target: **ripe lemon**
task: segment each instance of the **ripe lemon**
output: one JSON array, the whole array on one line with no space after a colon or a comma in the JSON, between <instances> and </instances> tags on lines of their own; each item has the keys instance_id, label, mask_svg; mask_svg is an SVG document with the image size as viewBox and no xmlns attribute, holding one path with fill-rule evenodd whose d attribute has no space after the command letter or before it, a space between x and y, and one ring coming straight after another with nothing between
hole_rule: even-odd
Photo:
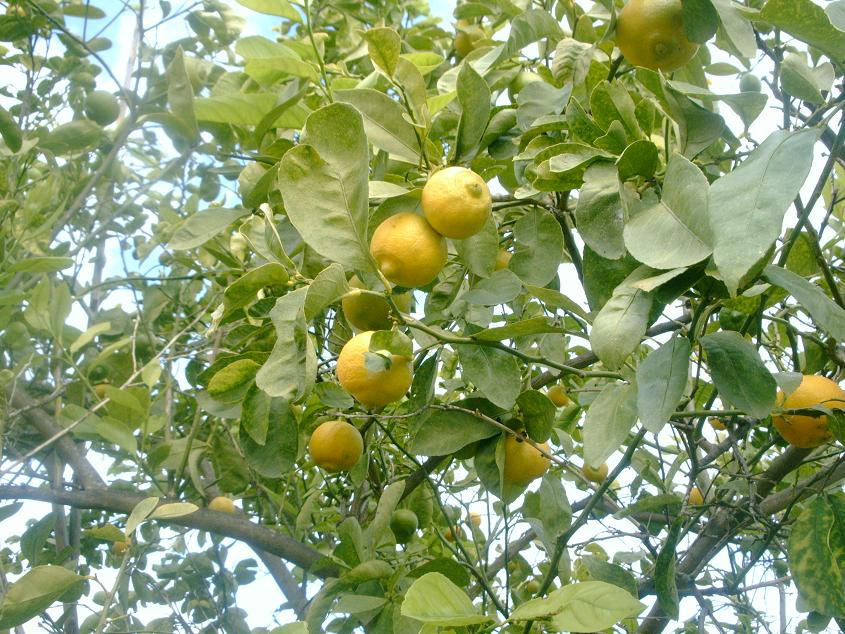
<instances>
[{"instance_id":1,"label":"ripe lemon","mask_svg":"<svg viewBox=\"0 0 845 634\"><path fill-rule=\"evenodd\" d=\"M485 39L486 35L483 29L479 25L472 24L465 20L458 20L456 24L456 33L454 43L454 47L458 58L460 59L465 57L475 49L479 42Z\"/></svg>"},{"instance_id":2,"label":"ripe lemon","mask_svg":"<svg viewBox=\"0 0 845 634\"><path fill-rule=\"evenodd\" d=\"M823 376L805 375L798 389L784 399L784 394L779 390L776 401L779 406L786 409L797 409L808 408L819 405L832 409L845 409L845 392L837 383ZM815 448L828 441L831 437L826 416L820 413L817 417L806 415L787 415L773 416L773 422L778 431L791 445L801 448Z\"/></svg>"},{"instance_id":3,"label":"ripe lemon","mask_svg":"<svg viewBox=\"0 0 845 634\"><path fill-rule=\"evenodd\" d=\"M397 543L404 544L412 538L418 527L418 519L415 513L408 509L397 509L392 513L390 524L390 528L394 535Z\"/></svg>"},{"instance_id":4,"label":"ripe lemon","mask_svg":"<svg viewBox=\"0 0 845 634\"><path fill-rule=\"evenodd\" d=\"M513 254L501 248L497 253L496 258L495 271L502 270L508 267L509 262L511 259Z\"/></svg>"},{"instance_id":5,"label":"ripe lemon","mask_svg":"<svg viewBox=\"0 0 845 634\"><path fill-rule=\"evenodd\" d=\"M422 197L422 207L427 220L434 230L446 237L454 239L465 239L479 232L487 221L492 209L492 198L486 182L476 173L466 168L458 166L451 166L438 171L431 175L423 188Z\"/></svg>"},{"instance_id":6,"label":"ripe lemon","mask_svg":"<svg viewBox=\"0 0 845 634\"><path fill-rule=\"evenodd\" d=\"M376 330L386 330L392 328L392 322L390 318L390 307L386 299L369 293L362 293L367 287L356 275L349 280L349 285L354 289L341 300L342 308L348 322L355 328L361 331ZM411 297L409 293L402 293L393 295L394 302L402 312L409 313L411 302Z\"/></svg>"},{"instance_id":7,"label":"ripe lemon","mask_svg":"<svg viewBox=\"0 0 845 634\"><path fill-rule=\"evenodd\" d=\"M230 498L223 496L218 496L209 501L208 508L211 510L227 513L235 513L235 507L234 503Z\"/></svg>"},{"instance_id":8,"label":"ripe lemon","mask_svg":"<svg viewBox=\"0 0 845 634\"><path fill-rule=\"evenodd\" d=\"M351 424L342 420L332 420L320 424L313 432L308 443L309 452L315 464L332 473L348 470L355 466L363 454L363 440L359 431Z\"/></svg>"},{"instance_id":9,"label":"ripe lemon","mask_svg":"<svg viewBox=\"0 0 845 634\"><path fill-rule=\"evenodd\" d=\"M111 548L113 553L117 555L123 555L126 551L130 549L132 545L130 541L118 541L113 543Z\"/></svg>"},{"instance_id":10,"label":"ripe lemon","mask_svg":"<svg viewBox=\"0 0 845 634\"><path fill-rule=\"evenodd\" d=\"M672 71L686 64L696 53L698 45L688 40L682 18L682 0L629 0L618 15L616 38L616 43L624 56L631 64L655 70Z\"/></svg>"},{"instance_id":11,"label":"ripe lemon","mask_svg":"<svg viewBox=\"0 0 845 634\"><path fill-rule=\"evenodd\" d=\"M447 261L447 250L445 241L442 236L435 231L423 217L412 212L403 212L388 218L378 226L373 235L370 245L370 250L380 269L386 278L397 285L409 288L424 286L434 280Z\"/></svg>"},{"instance_id":12,"label":"ripe lemon","mask_svg":"<svg viewBox=\"0 0 845 634\"><path fill-rule=\"evenodd\" d=\"M603 482L607 477L609 470L607 463L603 463L600 467L594 469L589 465L585 463L582 468L582 473L587 480L599 484Z\"/></svg>"},{"instance_id":13,"label":"ripe lemon","mask_svg":"<svg viewBox=\"0 0 845 634\"><path fill-rule=\"evenodd\" d=\"M713 417L709 417L708 421L711 427L715 430L721 431L726 429L726 425L721 419Z\"/></svg>"},{"instance_id":14,"label":"ripe lemon","mask_svg":"<svg viewBox=\"0 0 845 634\"><path fill-rule=\"evenodd\" d=\"M533 480L542 476L548 469L550 460L534 447L527 442L522 436L516 437L508 435L505 441L505 454L503 479L505 484L513 484L519 486L526 486ZM548 451L549 447L547 443L543 443L539 446Z\"/></svg>"},{"instance_id":15,"label":"ripe lemon","mask_svg":"<svg viewBox=\"0 0 845 634\"><path fill-rule=\"evenodd\" d=\"M456 537L455 533L451 527L444 530L444 538L449 542L456 542ZM461 530L459 527L457 530L457 539L463 539L463 535Z\"/></svg>"},{"instance_id":16,"label":"ripe lemon","mask_svg":"<svg viewBox=\"0 0 845 634\"><path fill-rule=\"evenodd\" d=\"M547 395L549 399L553 402L556 407L565 407L572 403L566 392L562 385L554 385L548 390Z\"/></svg>"},{"instance_id":17,"label":"ripe lemon","mask_svg":"<svg viewBox=\"0 0 845 634\"><path fill-rule=\"evenodd\" d=\"M412 383L412 364L407 357L392 355L389 369L373 372L365 366L365 355L368 351L373 331L366 331L355 336L346 343L338 356L336 372L341 386L364 406L370 408L380 407L402 398Z\"/></svg>"},{"instance_id":18,"label":"ripe lemon","mask_svg":"<svg viewBox=\"0 0 845 634\"><path fill-rule=\"evenodd\" d=\"M699 488L695 487L690 491L688 498L688 504L697 506L704 504L704 498L702 493Z\"/></svg>"},{"instance_id":19,"label":"ripe lemon","mask_svg":"<svg viewBox=\"0 0 845 634\"><path fill-rule=\"evenodd\" d=\"M480 514L475 512L470 512L469 516L471 524L472 524L476 527L480 527L482 519Z\"/></svg>"}]
</instances>

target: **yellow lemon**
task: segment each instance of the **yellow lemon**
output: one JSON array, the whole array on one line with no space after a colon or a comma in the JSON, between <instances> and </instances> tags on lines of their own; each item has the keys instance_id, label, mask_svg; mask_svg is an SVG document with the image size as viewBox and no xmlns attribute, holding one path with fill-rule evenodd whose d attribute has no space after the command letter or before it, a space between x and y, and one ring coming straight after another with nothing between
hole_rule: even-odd
<instances>
[{"instance_id":1,"label":"yellow lemon","mask_svg":"<svg viewBox=\"0 0 845 634\"><path fill-rule=\"evenodd\" d=\"M562 385L554 385L548 390L547 395L549 399L553 402L556 407L567 407L571 402L571 401Z\"/></svg>"},{"instance_id":2,"label":"yellow lemon","mask_svg":"<svg viewBox=\"0 0 845 634\"><path fill-rule=\"evenodd\" d=\"M616 38L616 42L624 56L631 64L655 70L672 71L686 64L697 53L698 45L688 40L683 22L681 0L629 0L618 15Z\"/></svg>"},{"instance_id":3,"label":"yellow lemon","mask_svg":"<svg viewBox=\"0 0 845 634\"><path fill-rule=\"evenodd\" d=\"M366 331L355 336L345 344L338 357L336 371L341 387L367 408L380 407L402 398L412 383L412 366L409 358L397 355L392 355L389 369L374 372L365 366L365 355L368 351L373 331Z\"/></svg>"},{"instance_id":4,"label":"yellow lemon","mask_svg":"<svg viewBox=\"0 0 845 634\"><path fill-rule=\"evenodd\" d=\"M513 484L519 486L526 486L533 480L542 476L548 469L550 460L533 446L526 442L523 436L516 437L508 435L505 441L505 454L503 479L506 484ZM548 452L549 448L548 443L543 443L539 446Z\"/></svg>"},{"instance_id":5,"label":"yellow lemon","mask_svg":"<svg viewBox=\"0 0 845 634\"><path fill-rule=\"evenodd\" d=\"M502 270L507 268L513 254L501 248L497 253L495 267L495 271Z\"/></svg>"},{"instance_id":6,"label":"yellow lemon","mask_svg":"<svg viewBox=\"0 0 845 634\"><path fill-rule=\"evenodd\" d=\"M582 468L582 473L587 480L599 484L603 482L607 477L609 470L607 463L603 463L597 468L593 468L589 465L585 463Z\"/></svg>"},{"instance_id":7,"label":"yellow lemon","mask_svg":"<svg viewBox=\"0 0 845 634\"><path fill-rule=\"evenodd\" d=\"M825 377L816 375L804 375L799 388L785 398L783 393L779 391L777 395L777 404L784 409L802 409L820 405L830 409L845 409L845 392L837 383ZM831 439L827 416L820 413L820 416L798 415L787 414L773 417L773 422L778 431L791 445L801 448L815 448Z\"/></svg>"},{"instance_id":8,"label":"yellow lemon","mask_svg":"<svg viewBox=\"0 0 845 634\"><path fill-rule=\"evenodd\" d=\"M209 501L208 508L211 510L227 513L235 513L235 506L233 502L230 498L223 496L218 496Z\"/></svg>"},{"instance_id":9,"label":"yellow lemon","mask_svg":"<svg viewBox=\"0 0 845 634\"><path fill-rule=\"evenodd\" d=\"M363 439L356 427L343 420L331 420L321 424L313 431L308 444L309 452L314 463L329 472L337 472L349 470L357 464L363 453Z\"/></svg>"},{"instance_id":10,"label":"yellow lemon","mask_svg":"<svg viewBox=\"0 0 845 634\"><path fill-rule=\"evenodd\" d=\"M451 166L438 171L431 175L423 188L422 197L422 205L426 218L435 231L446 237L454 239L465 239L479 232L483 227L491 212L492 198L486 182L476 173L469 169L458 166Z\"/></svg>"},{"instance_id":11,"label":"yellow lemon","mask_svg":"<svg viewBox=\"0 0 845 634\"><path fill-rule=\"evenodd\" d=\"M690 505L694 505L696 506L704 504L704 498L702 493L699 488L695 487L689 492L688 502Z\"/></svg>"},{"instance_id":12,"label":"yellow lemon","mask_svg":"<svg viewBox=\"0 0 845 634\"><path fill-rule=\"evenodd\" d=\"M412 212L403 212L388 218L378 226L373 235L370 245L370 250L381 271L388 280L403 287L410 288L424 286L434 280L447 261L447 250L445 241L442 236L435 231L423 217Z\"/></svg>"}]
</instances>

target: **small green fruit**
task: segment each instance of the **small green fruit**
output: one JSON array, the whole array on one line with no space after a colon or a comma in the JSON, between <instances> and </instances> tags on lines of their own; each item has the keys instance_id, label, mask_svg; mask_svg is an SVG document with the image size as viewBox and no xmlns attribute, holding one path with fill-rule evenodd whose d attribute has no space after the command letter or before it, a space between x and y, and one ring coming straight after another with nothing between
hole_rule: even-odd
<instances>
[{"instance_id":1,"label":"small green fruit","mask_svg":"<svg viewBox=\"0 0 845 634\"><path fill-rule=\"evenodd\" d=\"M398 509L391 515L390 527L398 543L403 544L410 540L415 533L418 527L418 519L415 513L408 509Z\"/></svg>"},{"instance_id":2,"label":"small green fruit","mask_svg":"<svg viewBox=\"0 0 845 634\"><path fill-rule=\"evenodd\" d=\"M112 123L118 118L120 111L120 106L116 98L110 93L103 91L93 91L86 97L85 108L85 113L88 118L102 126L106 126Z\"/></svg>"}]
</instances>

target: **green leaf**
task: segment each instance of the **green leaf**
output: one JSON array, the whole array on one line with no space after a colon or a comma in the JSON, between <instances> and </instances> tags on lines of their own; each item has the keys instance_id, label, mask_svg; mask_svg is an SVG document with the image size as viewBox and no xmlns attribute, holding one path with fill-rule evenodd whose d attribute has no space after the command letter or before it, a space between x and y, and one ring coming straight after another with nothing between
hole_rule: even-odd
<instances>
[{"instance_id":1,"label":"green leaf","mask_svg":"<svg viewBox=\"0 0 845 634\"><path fill-rule=\"evenodd\" d=\"M247 272L228 286L224 293L224 305L226 313L248 305L257 299L257 293L265 287L282 286L288 281L289 277L286 269L280 263L270 262Z\"/></svg>"},{"instance_id":2,"label":"green leaf","mask_svg":"<svg viewBox=\"0 0 845 634\"><path fill-rule=\"evenodd\" d=\"M30 257L20 261L11 264L5 267L5 271L9 273L15 273L19 272L30 273L50 273L60 271L73 266L74 260L68 257L46 256Z\"/></svg>"},{"instance_id":3,"label":"green leaf","mask_svg":"<svg viewBox=\"0 0 845 634\"><path fill-rule=\"evenodd\" d=\"M375 66L381 69L390 77L394 75L398 63L401 50L401 40L397 32L393 28L379 27L367 30L363 35L366 41L369 55Z\"/></svg>"},{"instance_id":4,"label":"green leaf","mask_svg":"<svg viewBox=\"0 0 845 634\"><path fill-rule=\"evenodd\" d=\"M184 516L195 512L199 507L193 503L181 502L163 504L156 508L150 516L151 519L167 519Z\"/></svg>"},{"instance_id":5,"label":"green leaf","mask_svg":"<svg viewBox=\"0 0 845 634\"><path fill-rule=\"evenodd\" d=\"M657 147L653 142L646 140L638 140L627 146L617 161L617 166L620 180L624 181L637 176L641 176L647 179L651 178L654 174L659 164L659 153Z\"/></svg>"},{"instance_id":6,"label":"green leaf","mask_svg":"<svg viewBox=\"0 0 845 634\"><path fill-rule=\"evenodd\" d=\"M707 335L700 340L707 356L709 372L722 397L738 408L757 418L763 418L768 416L775 404L777 385L774 378L766 367L752 344L743 339L739 333L731 331L723 331Z\"/></svg>"},{"instance_id":7,"label":"green leaf","mask_svg":"<svg viewBox=\"0 0 845 634\"><path fill-rule=\"evenodd\" d=\"M337 264L332 264L318 274L309 286L304 307L305 317L309 321L315 318L322 310L340 300L350 289L346 279L343 267Z\"/></svg>"},{"instance_id":8,"label":"green leaf","mask_svg":"<svg viewBox=\"0 0 845 634\"><path fill-rule=\"evenodd\" d=\"M677 514L683 504L683 500L678 495L671 493L666 494L652 495L645 495L637 500L614 515L616 518L620 519L633 514L642 513L663 513L668 515Z\"/></svg>"},{"instance_id":9,"label":"green leaf","mask_svg":"<svg viewBox=\"0 0 845 634\"><path fill-rule=\"evenodd\" d=\"M118 445L124 451L133 454L137 451L137 443L132 431L126 422L109 417L102 417L95 422L95 430L98 435L107 442Z\"/></svg>"},{"instance_id":10,"label":"green leaf","mask_svg":"<svg viewBox=\"0 0 845 634\"><path fill-rule=\"evenodd\" d=\"M584 462L596 469L623 444L637 419L637 386L633 384L626 384L613 382L606 385L592 403L587 411L583 430Z\"/></svg>"},{"instance_id":11,"label":"green leaf","mask_svg":"<svg viewBox=\"0 0 845 634\"><path fill-rule=\"evenodd\" d=\"M469 380L489 401L504 409L510 409L514 404L519 394L521 379L519 366L514 357L502 350L486 346L463 344L457 346L458 357L464 372L464 378Z\"/></svg>"},{"instance_id":12,"label":"green leaf","mask_svg":"<svg viewBox=\"0 0 845 634\"><path fill-rule=\"evenodd\" d=\"M474 70L470 64L463 64L460 69L457 80L457 95L461 108L461 113L456 134L455 151L455 162L463 162L471 160L477 152L479 143L486 128L490 115L490 105L491 93L486 81Z\"/></svg>"},{"instance_id":13,"label":"green leaf","mask_svg":"<svg viewBox=\"0 0 845 634\"><path fill-rule=\"evenodd\" d=\"M838 341L845 341L845 310L833 301L819 286L788 270L771 265L764 270L764 276L767 281L786 290L798 300L802 308L806 310L817 324Z\"/></svg>"},{"instance_id":14,"label":"green leaf","mask_svg":"<svg viewBox=\"0 0 845 634\"><path fill-rule=\"evenodd\" d=\"M682 19L688 39L692 42L703 44L717 33L719 22L719 18L715 8L710 0L682 0Z\"/></svg>"},{"instance_id":15,"label":"green leaf","mask_svg":"<svg viewBox=\"0 0 845 634\"><path fill-rule=\"evenodd\" d=\"M679 596L676 581L675 571L677 558L676 549L683 523L679 519L672 526L655 563L654 573L655 587L658 603L670 618L677 620L679 616Z\"/></svg>"},{"instance_id":16,"label":"green leaf","mask_svg":"<svg viewBox=\"0 0 845 634\"><path fill-rule=\"evenodd\" d=\"M652 433L658 433L675 410L682 396L687 383L691 354L691 346L688 338L678 335L650 353L640 364L637 371L638 398L637 403L639 418L645 428Z\"/></svg>"},{"instance_id":17,"label":"green leaf","mask_svg":"<svg viewBox=\"0 0 845 634\"><path fill-rule=\"evenodd\" d=\"M367 88L347 90L338 90L334 92L336 100L350 104L358 110L363 118L364 129L370 142L378 148L384 150L395 159L414 164L419 162L421 153L419 139L414 128L406 118L407 114L401 105L382 92Z\"/></svg>"},{"instance_id":18,"label":"green leaf","mask_svg":"<svg viewBox=\"0 0 845 634\"><path fill-rule=\"evenodd\" d=\"M45 565L34 567L12 584L8 586L0 604L0 628L13 628L26 622L41 613L64 594L80 587L86 579L61 566Z\"/></svg>"},{"instance_id":19,"label":"green leaf","mask_svg":"<svg viewBox=\"0 0 845 634\"><path fill-rule=\"evenodd\" d=\"M635 272L615 288L611 297L602 307L594 319L589 338L594 352L606 367L612 370L619 368L638 347L645 333L653 300L651 294L629 285L636 280L640 273Z\"/></svg>"},{"instance_id":20,"label":"green leaf","mask_svg":"<svg viewBox=\"0 0 845 634\"><path fill-rule=\"evenodd\" d=\"M208 393L216 400L227 403L240 402L248 389L253 382L260 367L255 361L248 359L240 359L221 368L210 380L207 387Z\"/></svg>"},{"instance_id":21,"label":"green leaf","mask_svg":"<svg viewBox=\"0 0 845 634\"><path fill-rule=\"evenodd\" d=\"M643 134L636 116L634 102L627 89L624 85L618 82L609 82L603 79L593 90L590 96L590 105L592 114L597 124L607 132L614 122L621 123L626 134L628 142L642 138Z\"/></svg>"},{"instance_id":22,"label":"green leaf","mask_svg":"<svg viewBox=\"0 0 845 634\"><path fill-rule=\"evenodd\" d=\"M99 125L87 119L79 119L56 127L38 142L38 146L42 149L57 155L67 154L92 148L103 138L103 130Z\"/></svg>"},{"instance_id":23,"label":"green leaf","mask_svg":"<svg viewBox=\"0 0 845 634\"><path fill-rule=\"evenodd\" d=\"M814 104L820 104L825 101L820 89L830 90L830 83L826 81L826 74L832 82L834 75L833 67L828 63L822 64L815 69L809 67L803 56L795 54L786 54L781 64L781 80L784 91L792 96Z\"/></svg>"},{"instance_id":24,"label":"green leaf","mask_svg":"<svg viewBox=\"0 0 845 634\"><path fill-rule=\"evenodd\" d=\"M625 246L623 238L624 212L620 196L619 174L616 166L606 162L599 162L588 167L584 174L584 183L580 191L575 212L576 222L579 235L590 248L604 258L617 259L625 255Z\"/></svg>"},{"instance_id":25,"label":"green leaf","mask_svg":"<svg viewBox=\"0 0 845 634\"><path fill-rule=\"evenodd\" d=\"M766 253L780 234L785 213L799 191L809 173L813 157L813 147L820 134L818 129L807 129L794 133L779 131L772 134L738 167L712 183L709 209L710 223L714 238L714 259L719 272L732 295L736 293L741 280Z\"/></svg>"},{"instance_id":26,"label":"green leaf","mask_svg":"<svg viewBox=\"0 0 845 634\"><path fill-rule=\"evenodd\" d=\"M526 390L518 396L516 403L521 412L526 431L531 439L541 443L547 441L550 437L556 414L555 404L544 394L535 390Z\"/></svg>"},{"instance_id":27,"label":"green leaf","mask_svg":"<svg viewBox=\"0 0 845 634\"><path fill-rule=\"evenodd\" d=\"M193 89L185 66L183 50L179 45L171 62L168 66L166 72L168 87L167 99L170 112L179 123L179 130L186 140L192 142L198 138L199 132L193 104Z\"/></svg>"},{"instance_id":28,"label":"green leaf","mask_svg":"<svg viewBox=\"0 0 845 634\"><path fill-rule=\"evenodd\" d=\"M757 55L757 48L753 28L750 22L742 13L739 6L731 0L712 0L717 11L722 27L726 36L742 56L751 59Z\"/></svg>"},{"instance_id":29,"label":"green leaf","mask_svg":"<svg viewBox=\"0 0 845 634\"><path fill-rule=\"evenodd\" d=\"M495 221L491 213L480 231L467 239L455 240L454 244L462 262L466 265L468 270L473 274L483 278L490 277L494 272L495 261L499 246L498 239L498 233Z\"/></svg>"},{"instance_id":30,"label":"green leaf","mask_svg":"<svg viewBox=\"0 0 845 634\"><path fill-rule=\"evenodd\" d=\"M121 542L126 540L126 537L123 531L113 524L108 524L101 526L83 530L83 537L112 542Z\"/></svg>"},{"instance_id":31,"label":"green leaf","mask_svg":"<svg viewBox=\"0 0 845 634\"><path fill-rule=\"evenodd\" d=\"M304 61L293 55L289 50L286 54L275 57L264 57L249 59L244 66L245 73L260 85L268 87L282 79L295 77L317 82L319 78L319 73L317 68L314 64ZM287 107L291 107L294 103L288 103ZM281 109L276 115L281 114Z\"/></svg>"},{"instance_id":32,"label":"green leaf","mask_svg":"<svg viewBox=\"0 0 845 634\"><path fill-rule=\"evenodd\" d=\"M219 208L210 208L190 216L179 225L169 242L170 249L179 250L185 250L194 248L203 244L214 237L238 219L249 213L247 209L237 208L233 209Z\"/></svg>"},{"instance_id":33,"label":"green leaf","mask_svg":"<svg viewBox=\"0 0 845 634\"><path fill-rule=\"evenodd\" d=\"M550 625L556 631L579 632L591 632L608 629L623 619L634 617L646 607L626 591L618 586L600 581L587 581L579 583L567 585L550 593L548 597L530 600L520 605L512 612L509 620L516 621L551 619Z\"/></svg>"},{"instance_id":34,"label":"green leaf","mask_svg":"<svg viewBox=\"0 0 845 634\"><path fill-rule=\"evenodd\" d=\"M278 106L284 105L277 103L277 95L269 93L255 93L243 94L232 94L216 95L212 97L194 99L195 116L200 121L220 123L228 125L259 126L267 115ZM298 129L305 123L308 110L301 104L287 106L270 127Z\"/></svg>"},{"instance_id":35,"label":"green leaf","mask_svg":"<svg viewBox=\"0 0 845 634\"><path fill-rule=\"evenodd\" d=\"M534 334L553 333L564 333L566 329L555 325L547 317L535 317L511 322L506 325L498 327L492 327L485 329L473 334L474 339L482 341L501 341Z\"/></svg>"},{"instance_id":36,"label":"green leaf","mask_svg":"<svg viewBox=\"0 0 845 634\"><path fill-rule=\"evenodd\" d=\"M513 56L526 46L545 38L550 39L553 47L562 36L563 32L558 22L549 12L539 9L528 9L518 14L509 24L510 28L507 40L498 58L500 61Z\"/></svg>"},{"instance_id":37,"label":"green leaf","mask_svg":"<svg viewBox=\"0 0 845 634\"><path fill-rule=\"evenodd\" d=\"M458 411L430 410L415 418L412 425L413 436L408 450L414 455L433 456L449 455L476 441L491 437L499 433L498 429L492 425L469 413Z\"/></svg>"},{"instance_id":38,"label":"green leaf","mask_svg":"<svg viewBox=\"0 0 845 634\"><path fill-rule=\"evenodd\" d=\"M270 313L276 332L277 338L270 356L256 375L256 385L270 396L283 398L292 402L303 399L310 391L316 375L317 361L313 342L309 336L304 311L307 287L302 287L279 298Z\"/></svg>"},{"instance_id":39,"label":"green leaf","mask_svg":"<svg viewBox=\"0 0 845 634\"><path fill-rule=\"evenodd\" d=\"M513 235L516 242L516 248L508 266L524 283L539 286L546 286L556 276L562 259L564 246L562 229L552 214L545 210L535 208L524 215L513 225Z\"/></svg>"},{"instance_id":40,"label":"green leaf","mask_svg":"<svg viewBox=\"0 0 845 634\"><path fill-rule=\"evenodd\" d=\"M375 552L385 542L393 543L393 534L389 526L392 515L400 501L405 489L405 482L399 479L385 488L381 493L375 513L365 533L371 552Z\"/></svg>"},{"instance_id":41,"label":"green leaf","mask_svg":"<svg viewBox=\"0 0 845 634\"><path fill-rule=\"evenodd\" d=\"M807 608L828 616L845 619L845 502L841 494L834 496L820 495L811 500L797 518L790 531L787 551L790 571Z\"/></svg>"},{"instance_id":42,"label":"green leaf","mask_svg":"<svg viewBox=\"0 0 845 634\"><path fill-rule=\"evenodd\" d=\"M845 58L845 34L833 26L823 7L816 4L811 0L768 0L759 15L760 19L821 50L829 55L834 61L840 61Z\"/></svg>"},{"instance_id":43,"label":"green leaf","mask_svg":"<svg viewBox=\"0 0 845 634\"><path fill-rule=\"evenodd\" d=\"M633 575L627 570L621 566L604 561L599 557L582 557L581 562L584 567L589 573L592 580L601 581L615 585L626 591L634 597L638 596L638 585Z\"/></svg>"},{"instance_id":44,"label":"green leaf","mask_svg":"<svg viewBox=\"0 0 845 634\"><path fill-rule=\"evenodd\" d=\"M287 0L236 0L239 4L260 13L281 17L297 22L301 21L301 16Z\"/></svg>"},{"instance_id":45,"label":"green leaf","mask_svg":"<svg viewBox=\"0 0 845 634\"><path fill-rule=\"evenodd\" d=\"M452 558L441 557L429 561L419 566L414 567L408 572L407 576L411 578L418 578L430 572L437 572L442 574L460 587L467 587L470 583L470 575L464 567Z\"/></svg>"},{"instance_id":46,"label":"green leaf","mask_svg":"<svg viewBox=\"0 0 845 634\"><path fill-rule=\"evenodd\" d=\"M323 256L339 263L349 269L368 270L373 268L367 240L368 206L368 172L369 156L362 118L356 109L348 104L334 103L312 113L308 118L303 136L303 143L288 151L281 160L278 183L289 219L308 245Z\"/></svg>"},{"instance_id":47,"label":"green leaf","mask_svg":"<svg viewBox=\"0 0 845 634\"><path fill-rule=\"evenodd\" d=\"M508 269L503 269L494 273L488 278L478 280L471 289L462 295L462 299L468 303L486 306L492 306L507 303L515 299L522 289L522 284L515 274Z\"/></svg>"},{"instance_id":48,"label":"green leaf","mask_svg":"<svg viewBox=\"0 0 845 634\"><path fill-rule=\"evenodd\" d=\"M256 443L262 446L266 444L267 432L270 422L271 397L252 383L244 397L241 412L241 424L240 431L247 434Z\"/></svg>"},{"instance_id":49,"label":"green leaf","mask_svg":"<svg viewBox=\"0 0 845 634\"><path fill-rule=\"evenodd\" d=\"M399 330L385 330L374 332L370 340L369 351L374 352L378 352L387 351L392 354L410 358L413 353L413 343L409 337Z\"/></svg>"},{"instance_id":50,"label":"green leaf","mask_svg":"<svg viewBox=\"0 0 845 634\"><path fill-rule=\"evenodd\" d=\"M572 510L568 501L565 489L560 478L548 475L542 478L539 488L533 492L526 492L522 509L522 514L528 524L533 528L544 545L549 552L553 552L557 539L571 526Z\"/></svg>"},{"instance_id":51,"label":"green leaf","mask_svg":"<svg viewBox=\"0 0 845 634\"><path fill-rule=\"evenodd\" d=\"M645 198L634 206L635 210L624 229L624 243L631 255L641 262L657 269L667 269L692 265L708 257L712 252L712 237L707 215L709 192L708 181L698 167L677 153L669 161L660 201Z\"/></svg>"},{"instance_id":52,"label":"green leaf","mask_svg":"<svg viewBox=\"0 0 845 634\"><path fill-rule=\"evenodd\" d=\"M296 419L287 401L281 398L270 398L266 413L265 437L262 442L258 442L243 425L239 433L239 441L246 462L256 473L265 478L282 478L293 468L298 454L299 446L299 434ZM264 413L259 411L255 414L260 415ZM259 431L253 428L252 432Z\"/></svg>"},{"instance_id":53,"label":"green leaf","mask_svg":"<svg viewBox=\"0 0 845 634\"><path fill-rule=\"evenodd\" d=\"M18 152L22 145L22 133L17 123L5 108L0 107L0 134L6 144L12 152Z\"/></svg>"},{"instance_id":54,"label":"green leaf","mask_svg":"<svg viewBox=\"0 0 845 634\"><path fill-rule=\"evenodd\" d=\"M129 516L125 525L124 532L127 538L131 537L135 530L144 520L148 518L158 504L159 498L154 496L145 498L136 504Z\"/></svg>"},{"instance_id":55,"label":"green leaf","mask_svg":"<svg viewBox=\"0 0 845 634\"><path fill-rule=\"evenodd\" d=\"M401 615L438 626L461 626L490 622L491 618L480 614L464 591L439 572L430 572L415 580L407 591L401 607Z\"/></svg>"}]
</instances>

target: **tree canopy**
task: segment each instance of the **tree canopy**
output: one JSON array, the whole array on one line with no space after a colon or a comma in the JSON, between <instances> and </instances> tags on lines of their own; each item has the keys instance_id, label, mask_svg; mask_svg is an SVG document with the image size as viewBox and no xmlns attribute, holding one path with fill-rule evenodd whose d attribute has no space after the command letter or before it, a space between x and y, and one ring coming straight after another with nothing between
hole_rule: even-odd
<instances>
[{"instance_id":1,"label":"tree canopy","mask_svg":"<svg viewBox=\"0 0 845 634\"><path fill-rule=\"evenodd\" d=\"M845 624L845 391L845 249L843 76L845 19L842 1L819 5L810 0L478 0L459 3L444 21L422 0L204 0L200 1L6 0L0 30L0 462L0 631L100 632L505 632L820 631ZM249 609L260 604L275 619L257 623Z\"/></svg>"}]
</instances>

